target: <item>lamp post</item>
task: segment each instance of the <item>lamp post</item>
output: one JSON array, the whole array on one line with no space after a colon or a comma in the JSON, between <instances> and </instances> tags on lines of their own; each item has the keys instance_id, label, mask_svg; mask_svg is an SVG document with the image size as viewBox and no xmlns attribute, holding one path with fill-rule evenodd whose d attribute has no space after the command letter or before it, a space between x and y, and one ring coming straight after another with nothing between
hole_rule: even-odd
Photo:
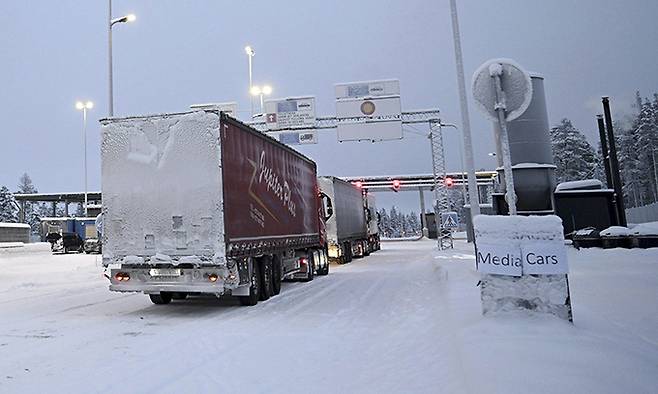
<instances>
[{"instance_id":1,"label":"lamp post","mask_svg":"<svg viewBox=\"0 0 658 394\"><path fill-rule=\"evenodd\" d=\"M83 111L83 133L84 155L84 196L85 200L84 202L84 206L85 218L87 215L88 196L87 169L87 133L86 129L87 121L87 111L93 108L93 102L89 101L83 102L79 101L75 103L76 109Z\"/></svg>"},{"instance_id":2,"label":"lamp post","mask_svg":"<svg viewBox=\"0 0 658 394\"><path fill-rule=\"evenodd\" d=\"M112 0L108 0L108 69L109 97L109 115L110 117L114 116L113 99L113 77L112 54L112 28L115 24L119 23L123 23L132 22L136 20L136 16L133 14L129 14L119 18L112 19Z\"/></svg>"},{"instance_id":3,"label":"lamp post","mask_svg":"<svg viewBox=\"0 0 658 394\"><path fill-rule=\"evenodd\" d=\"M248 57L248 65L249 87L250 97L251 115L252 119L254 114L253 101L253 97L252 89L253 91L252 70L252 59L255 54L255 52L251 46L247 45L244 49Z\"/></svg>"},{"instance_id":4,"label":"lamp post","mask_svg":"<svg viewBox=\"0 0 658 394\"><path fill-rule=\"evenodd\" d=\"M257 86L252 86L250 91L252 96L259 96L260 98L260 115L264 114L264 96L267 95L269 96L272 92L272 88L268 85L265 85L261 87ZM253 111L252 113L252 118L253 116Z\"/></svg>"},{"instance_id":5,"label":"lamp post","mask_svg":"<svg viewBox=\"0 0 658 394\"><path fill-rule=\"evenodd\" d=\"M480 213L479 200L473 153L471 133L464 76L464 72L461 43L458 19L457 11L456 0L450 0L450 5L453 35L458 87L460 99L460 103L462 122L462 137L464 145L465 163L468 173L468 181L471 211L471 217L473 218Z\"/></svg>"}]
</instances>

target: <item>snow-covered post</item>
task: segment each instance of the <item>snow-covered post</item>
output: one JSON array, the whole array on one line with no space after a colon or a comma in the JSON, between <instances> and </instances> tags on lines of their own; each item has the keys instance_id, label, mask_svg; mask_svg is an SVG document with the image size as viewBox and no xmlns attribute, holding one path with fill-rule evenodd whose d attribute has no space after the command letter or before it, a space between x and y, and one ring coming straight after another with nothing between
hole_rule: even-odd
<instances>
[{"instance_id":1,"label":"snow-covered post","mask_svg":"<svg viewBox=\"0 0 658 394\"><path fill-rule=\"evenodd\" d=\"M494 108L497 113L500 130L500 141L506 188L506 198L509 208L510 215L517 215L516 196L514 188L514 184L508 134L506 116L506 104L505 93L502 89L501 78L503 74L503 66L499 63L493 63L489 65L489 73L494 82L496 95L496 103Z\"/></svg>"},{"instance_id":2,"label":"snow-covered post","mask_svg":"<svg viewBox=\"0 0 658 394\"><path fill-rule=\"evenodd\" d=\"M472 85L473 93L479 108L485 116L499 125L498 142L497 146L500 146L504 171L506 191L506 199L509 206L509 211L512 216L517 214L513 175L507 123L521 116L531 104L533 92L530 75L511 59L493 59L486 62L474 73Z\"/></svg>"}]
</instances>

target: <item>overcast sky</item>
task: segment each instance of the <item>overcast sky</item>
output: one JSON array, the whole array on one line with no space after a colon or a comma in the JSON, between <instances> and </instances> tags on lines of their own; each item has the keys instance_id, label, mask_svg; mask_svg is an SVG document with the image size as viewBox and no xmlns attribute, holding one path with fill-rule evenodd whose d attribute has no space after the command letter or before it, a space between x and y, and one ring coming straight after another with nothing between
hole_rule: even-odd
<instances>
[{"instance_id":1,"label":"overcast sky","mask_svg":"<svg viewBox=\"0 0 658 394\"><path fill-rule=\"evenodd\" d=\"M255 47L254 84L269 83L274 87L273 97L316 95L318 115L334 115L333 83L392 78L400 79L403 110L440 108L444 121L460 123L448 0L270 1L113 1L114 17L135 12L138 21L114 26L115 116L186 110L193 103L237 101L245 120L249 109L246 43ZM107 3L103 1L30 1L8 0L0 2L0 184L15 189L20 174L28 172L41 192L83 190L81 113L73 107L77 99L91 99L96 105L89 115L89 189L100 189L99 127L97 120L107 115ZM492 57L511 57L527 69L544 75L550 124L568 117L595 142L595 114L600 112L600 95L610 95L614 113L629 113L635 89L648 96L658 90L658 2L654 0L613 1L609 0L509 0L487 1L466 0L458 2L468 87L474 69ZM431 172L429 145L417 132L428 128L419 124L400 141L380 143L336 143L336 132L323 132L318 145L300 149L317 161L321 174L342 175L380 175ZM490 169L495 164L486 153L493 150L491 127L470 102L477 166ZM459 169L456 137L448 137L448 168Z\"/></svg>"}]
</instances>

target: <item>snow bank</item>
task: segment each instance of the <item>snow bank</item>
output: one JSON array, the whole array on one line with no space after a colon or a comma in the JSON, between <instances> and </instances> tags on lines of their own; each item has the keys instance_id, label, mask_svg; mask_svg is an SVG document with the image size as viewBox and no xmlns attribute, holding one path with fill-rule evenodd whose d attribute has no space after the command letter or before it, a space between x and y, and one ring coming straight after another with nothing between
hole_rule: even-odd
<instances>
[{"instance_id":1,"label":"snow bank","mask_svg":"<svg viewBox=\"0 0 658 394\"><path fill-rule=\"evenodd\" d=\"M612 226L600 232L600 235L603 237L627 236L631 235L631 231L629 228L620 226Z\"/></svg>"},{"instance_id":2,"label":"snow bank","mask_svg":"<svg viewBox=\"0 0 658 394\"><path fill-rule=\"evenodd\" d=\"M23 247L25 243L21 242L0 242L0 249L3 248L14 248Z\"/></svg>"},{"instance_id":3,"label":"snow bank","mask_svg":"<svg viewBox=\"0 0 658 394\"><path fill-rule=\"evenodd\" d=\"M27 224L21 223L10 223L0 222L0 227L5 228L29 228L31 227Z\"/></svg>"},{"instance_id":4,"label":"snow bank","mask_svg":"<svg viewBox=\"0 0 658 394\"><path fill-rule=\"evenodd\" d=\"M649 222L645 223L639 224L630 230L633 235L648 236L658 236L658 222Z\"/></svg>"},{"instance_id":5,"label":"snow bank","mask_svg":"<svg viewBox=\"0 0 658 394\"><path fill-rule=\"evenodd\" d=\"M587 180L571 181L567 182L563 182L557 185L555 191L574 190L583 190L581 189L590 190L602 189L603 185L601 181L596 179L589 179Z\"/></svg>"}]
</instances>

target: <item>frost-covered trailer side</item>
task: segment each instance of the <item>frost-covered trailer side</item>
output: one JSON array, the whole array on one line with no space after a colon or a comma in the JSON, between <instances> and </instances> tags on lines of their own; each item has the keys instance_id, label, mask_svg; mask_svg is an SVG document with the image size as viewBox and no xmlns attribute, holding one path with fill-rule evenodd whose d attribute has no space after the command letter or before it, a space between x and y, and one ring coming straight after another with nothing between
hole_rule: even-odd
<instances>
[{"instance_id":1,"label":"frost-covered trailer side","mask_svg":"<svg viewBox=\"0 0 658 394\"><path fill-rule=\"evenodd\" d=\"M154 303L166 303L193 294L208 293L217 295L228 294L239 296L243 304L252 305L279 293L281 280L287 278L312 279L315 273L328 274L328 265L324 243L324 216L318 193L315 163L301 154L230 117L215 111L194 112L102 120L103 264L110 267L110 291L141 291L149 295Z\"/></svg>"},{"instance_id":2,"label":"frost-covered trailer side","mask_svg":"<svg viewBox=\"0 0 658 394\"><path fill-rule=\"evenodd\" d=\"M351 261L353 257L361 257L369 254L368 241L368 226L367 219L369 215L364 203L364 198L361 190L350 183L332 176L325 176L317 178L321 191L332 203L333 215L326 221L326 229L328 248L328 254L331 259L339 263L345 263Z\"/></svg>"},{"instance_id":3,"label":"frost-covered trailer side","mask_svg":"<svg viewBox=\"0 0 658 394\"><path fill-rule=\"evenodd\" d=\"M377 210L375 196L368 192L365 196L364 201L366 205L367 212L368 234L368 250L370 253L381 249L379 226L379 214Z\"/></svg>"}]
</instances>

